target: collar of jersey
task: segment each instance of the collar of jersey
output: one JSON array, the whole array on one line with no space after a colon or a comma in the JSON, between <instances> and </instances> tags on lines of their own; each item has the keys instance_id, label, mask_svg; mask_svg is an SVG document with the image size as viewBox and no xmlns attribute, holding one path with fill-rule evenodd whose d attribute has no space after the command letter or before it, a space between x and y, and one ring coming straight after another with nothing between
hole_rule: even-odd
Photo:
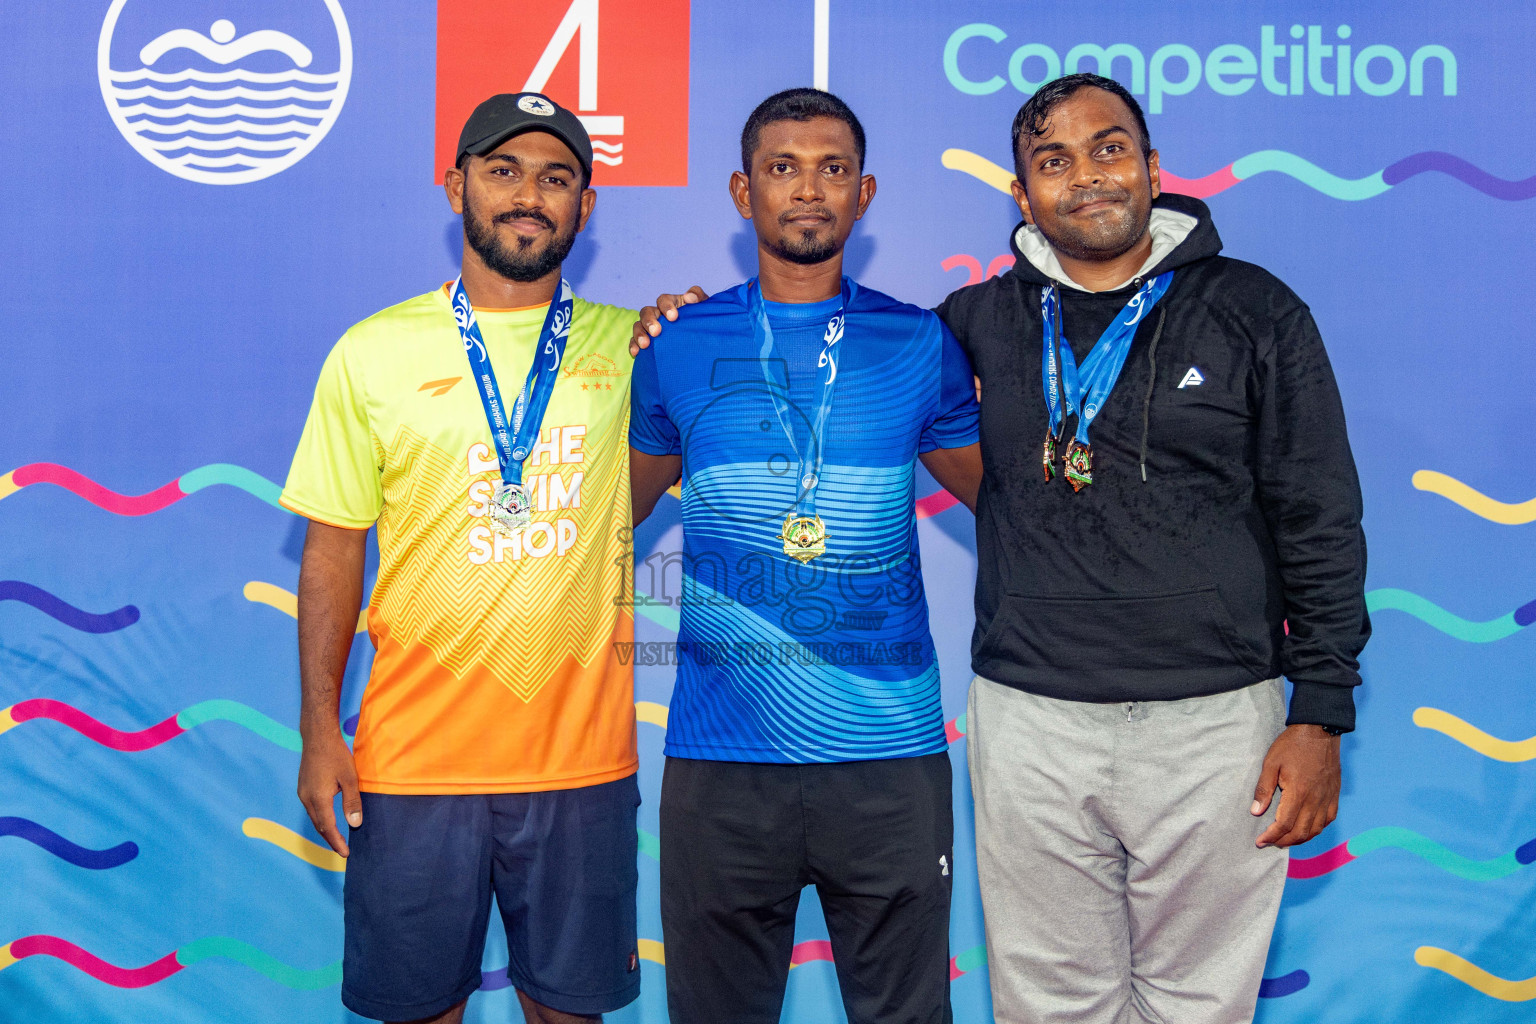
<instances>
[{"instance_id":1,"label":"collar of jersey","mask_svg":"<svg viewBox=\"0 0 1536 1024\"><path fill-rule=\"evenodd\" d=\"M549 308L549 302L538 305L508 309L487 309L475 308L476 319L492 325L523 326L530 325L541 326ZM452 306L447 293L441 288L434 293L437 300L451 315Z\"/></svg>"},{"instance_id":2,"label":"collar of jersey","mask_svg":"<svg viewBox=\"0 0 1536 1024\"><path fill-rule=\"evenodd\" d=\"M823 301L811 303L783 303L764 300L763 307L768 316L775 320L802 320L825 319L835 313L841 302L841 296L838 295Z\"/></svg>"}]
</instances>

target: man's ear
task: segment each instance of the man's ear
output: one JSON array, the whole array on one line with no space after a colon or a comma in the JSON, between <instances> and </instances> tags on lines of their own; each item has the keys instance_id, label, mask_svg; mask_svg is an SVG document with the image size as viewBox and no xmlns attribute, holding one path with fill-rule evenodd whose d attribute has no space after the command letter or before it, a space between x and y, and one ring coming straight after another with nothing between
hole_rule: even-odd
<instances>
[{"instance_id":1,"label":"man's ear","mask_svg":"<svg viewBox=\"0 0 1536 1024\"><path fill-rule=\"evenodd\" d=\"M1147 157L1147 162L1152 198L1156 198L1161 195L1160 178L1160 160L1158 151L1153 149Z\"/></svg>"},{"instance_id":2,"label":"man's ear","mask_svg":"<svg viewBox=\"0 0 1536 1024\"><path fill-rule=\"evenodd\" d=\"M1010 189L1014 199L1025 221L1030 224L1034 224L1025 186L1019 180L1015 179L1010 184Z\"/></svg>"},{"instance_id":3,"label":"man's ear","mask_svg":"<svg viewBox=\"0 0 1536 1024\"><path fill-rule=\"evenodd\" d=\"M465 183L465 173L457 167L451 167L444 171L443 184L450 206L455 214L462 215L463 211L463 195Z\"/></svg>"},{"instance_id":4,"label":"man's ear","mask_svg":"<svg viewBox=\"0 0 1536 1024\"><path fill-rule=\"evenodd\" d=\"M858 205L855 220L861 219L867 210L877 191L876 180L873 175L862 175L860 182L860 188Z\"/></svg>"},{"instance_id":5,"label":"man's ear","mask_svg":"<svg viewBox=\"0 0 1536 1024\"><path fill-rule=\"evenodd\" d=\"M728 188L734 203L741 217L749 221L752 217L750 194L750 179L746 173L739 171L733 171L729 180Z\"/></svg>"},{"instance_id":6,"label":"man's ear","mask_svg":"<svg viewBox=\"0 0 1536 1024\"><path fill-rule=\"evenodd\" d=\"M579 201L579 215L577 231L580 232L584 230L594 208L597 195L596 191L590 188L584 188Z\"/></svg>"}]
</instances>

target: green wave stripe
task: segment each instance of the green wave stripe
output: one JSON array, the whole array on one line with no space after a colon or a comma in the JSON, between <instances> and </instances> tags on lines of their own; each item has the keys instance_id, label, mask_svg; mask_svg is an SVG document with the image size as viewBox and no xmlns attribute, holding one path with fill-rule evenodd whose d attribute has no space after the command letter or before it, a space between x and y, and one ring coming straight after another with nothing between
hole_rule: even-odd
<instances>
[{"instance_id":1,"label":"green wave stripe","mask_svg":"<svg viewBox=\"0 0 1536 1024\"><path fill-rule=\"evenodd\" d=\"M659 861L661 847L659 837L642 828L639 832L639 850L641 854L654 860Z\"/></svg>"},{"instance_id":2,"label":"green wave stripe","mask_svg":"<svg viewBox=\"0 0 1536 1024\"><path fill-rule=\"evenodd\" d=\"M207 465L188 472L178 479L178 486L184 493L189 495L209 486L224 485L236 487L274 506L280 507L278 500L282 488L251 470L237 465L220 463Z\"/></svg>"},{"instance_id":3,"label":"green wave stripe","mask_svg":"<svg viewBox=\"0 0 1536 1024\"><path fill-rule=\"evenodd\" d=\"M306 970L293 967L248 944L231 938L214 936L193 941L175 952L177 961L185 967L210 958L222 958L236 961L291 989L306 991L314 991L339 985L342 979L342 962L338 961L321 968Z\"/></svg>"},{"instance_id":4,"label":"green wave stripe","mask_svg":"<svg viewBox=\"0 0 1536 1024\"><path fill-rule=\"evenodd\" d=\"M1366 593L1368 611L1393 610L1401 611L1420 619L1430 626L1459 640L1476 643L1487 643L1506 638L1521 630L1512 612L1493 620L1482 622L1466 620L1447 611L1430 601L1409 591L1392 588L1381 588Z\"/></svg>"},{"instance_id":5,"label":"green wave stripe","mask_svg":"<svg viewBox=\"0 0 1536 1024\"><path fill-rule=\"evenodd\" d=\"M177 714L177 725L184 730L190 730L208 722L221 720L235 723L276 745L295 752L302 751L300 733L277 722L258 711L238 702L226 699L215 699L198 703Z\"/></svg>"},{"instance_id":6,"label":"green wave stripe","mask_svg":"<svg viewBox=\"0 0 1536 1024\"><path fill-rule=\"evenodd\" d=\"M984 944L967 949L954 957L954 966L963 973L968 973L984 967L987 963L986 948Z\"/></svg>"},{"instance_id":7,"label":"green wave stripe","mask_svg":"<svg viewBox=\"0 0 1536 1024\"><path fill-rule=\"evenodd\" d=\"M1355 201L1368 199L1382 194L1391 188L1383 179L1383 172L1379 171L1366 177L1352 180L1339 177L1296 155L1281 150L1263 150L1238 159L1231 166L1231 174L1240 181L1268 171L1286 174L1314 189L1338 200Z\"/></svg>"},{"instance_id":8,"label":"green wave stripe","mask_svg":"<svg viewBox=\"0 0 1536 1024\"><path fill-rule=\"evenodd\" d=\"M1471 881L1487 881L1503 878L1522 869L1514 851L1492 859L1479 861L1461 855L1409 829L1393 826L1386 826L1368 830L1350 839L1346 846L1351 856L1360 857L1377 850L1392 848L1404 849L1422 858L1434 866L1463 879Z\"/></svg>"}]
</instances>

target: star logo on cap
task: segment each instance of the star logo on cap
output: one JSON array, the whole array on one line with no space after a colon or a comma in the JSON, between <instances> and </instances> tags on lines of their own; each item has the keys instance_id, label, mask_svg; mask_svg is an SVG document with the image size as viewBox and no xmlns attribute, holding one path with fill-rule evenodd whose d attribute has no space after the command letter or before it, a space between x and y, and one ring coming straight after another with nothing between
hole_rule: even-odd
<instances>
[{"instance_id":1,"label":"star logo on cap","mask_svg":"<svg viewBox=\"0 0 1536 1024\"><path fill-rule=\"evenodd\" d=\"M527 113L540 116L552 116L556 109L551 102L539 96L524 96L518 102L518 108Z\"/></svg>"}]
</instances>

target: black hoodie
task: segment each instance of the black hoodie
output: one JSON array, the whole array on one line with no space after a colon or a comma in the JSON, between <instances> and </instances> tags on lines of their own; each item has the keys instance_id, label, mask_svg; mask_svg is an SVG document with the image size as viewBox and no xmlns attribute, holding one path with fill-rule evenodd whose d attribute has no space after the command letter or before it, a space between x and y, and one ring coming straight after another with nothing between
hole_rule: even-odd
<instances>
[{"instance_id":1,"label":"black hoodie","mask_svg":"<svg viewBox=\"0 0 1536 1024\"><path fill-rule=\"evenodd\" d=\"M977 509L978 574L972 656L976 674L1038 695L1089 702L1165 700L1224 692L1284 674L1294 685L1289 721L1353 729L1359 654L1371 631L1364 598L1365 554L1359 486L1334 375L1309 309L1283 283L1257 266L1219 256L1221 243L1205 203L1166 193L1153 206L1154 266L1113 292L1089 293L1068 282L1037 230L1021 225L1012 238L1017 262L1010 272L951 294L937 311L968 352L982 384L980 440L985 471ZM1061 283L1064 332L1079 363L1145 278L1172 269L1175 278L1155 308L1142 319L1118 382L1091 426L1094 483L1077 494L1061 474L1045 482L1041 452L1048 422L1042 387L1041 291L1053 278Z\"/></svg>"}]
</instances>

